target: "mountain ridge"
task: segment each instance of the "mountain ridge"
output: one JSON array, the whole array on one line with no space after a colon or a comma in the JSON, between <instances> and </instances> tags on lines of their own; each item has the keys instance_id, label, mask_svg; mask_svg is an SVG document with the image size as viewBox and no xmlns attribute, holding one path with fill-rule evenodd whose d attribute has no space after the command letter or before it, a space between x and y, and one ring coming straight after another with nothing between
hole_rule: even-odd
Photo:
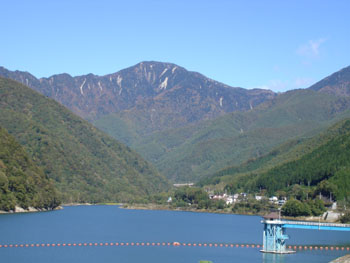
<instances>
[{"instance_id":1,"label":"mountain ridge","mask_svg":"<svg viewBox=\"0 0 350 263\"><path fill-rule=\"evenodd\" d=\"M332 94L338 96L350 96L350 66L348 66L334 73L309 87L309 89L315 90L316 91L323 92L328 94Z\"/></svg>"},{"instance_id":2,"label":"mountain ridge","mask_svg":"<svg viewBox=\"0 0 350 263\"><path fill-rule=\"evenodd\" d=\"M242 88L232 87L208 78L197 72L189 71L175 64L150 61L140 63L120 71L102 76L90 74L73 77L65 73L54 75L48 78L37 79L29 73L12 72L0 67L0 75L14 79L61 103L83 118L91 120L110 114L121 113L122 118L127 120L136 115L141 116L143 123L150 132L181 126L205 119L211 119L228 112L248 110L258 105L265 100L276 95L272 91L264 90L246 90Z\"/></svg>"}]
</instances>

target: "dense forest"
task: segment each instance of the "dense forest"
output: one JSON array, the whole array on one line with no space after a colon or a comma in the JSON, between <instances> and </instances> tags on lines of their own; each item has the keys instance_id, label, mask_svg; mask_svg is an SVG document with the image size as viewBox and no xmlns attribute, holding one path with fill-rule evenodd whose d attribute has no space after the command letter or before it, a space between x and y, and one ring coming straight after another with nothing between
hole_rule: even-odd
<instances>
[{"instance_id":1,"label":"dense forest","mask_svg":"<svg viewBox=\"0 0 350 263\"><path fill-rule=\"evenodd\" d=\"M100 131L87 122L73 114L63 106L19 83L8 79L0 78L0 125L8 130L24 148L35 164L42 168L45 174L54 181L56 186L61 193L64 202L86 202L127 201L139 198L167 189L168 185L166 179L157 172L155 168L130 149Z\"/></svg>"},{"instance_id":2,"label":"dense forest","mask_svg":"<svg viewBox=\"0 0 350 263\"><path fill-rule=\"evenodd\" d=\"M212 176L201 181L199 185L219 185L230 192L242 191L253 192L259 192L263 191L270 195L277 194L296 198L300 200L321 195L334 200L350 200L350 120L345 120L338 123L325 132L319 135L309 139L294 140L277 148L266 155L254 160L252 160L239 167L230 167L220 171Z\"/></svg>"},{"instance_id":3,"label":"dense forest","mask_svg":"<svg viewBox=\"0 0 350 263\"><path fill-rule=\"evenodd\" d=\"M335 199L341 200L345 198L350 198L350 119L343 124L342 133L325 144L317 148L310 153L295 161L290 162L272 169L265 173L258 176L255 181L250 184L251 190L263 188L272 193L280 189L284 189L296 184L307 186L312 186L316 187L314 195L319 193L331 197L332 193Z\"/></svg>"},{"instance_id":4,"label":"dense forest","mask_svg":"<svg viewBox=\"0 0 350 263\"><path fill-rule=\"evenodd\" d=\"M13 136L9 135L5 129L0 127L0 210L8 211L15 210L15 205L25 209L31 208L52 210L60 204L60 200L59 195L54 186L52 181L44 174L43 170L36 166L20 144L15 139Z\"/></svg>"}]
</instances>

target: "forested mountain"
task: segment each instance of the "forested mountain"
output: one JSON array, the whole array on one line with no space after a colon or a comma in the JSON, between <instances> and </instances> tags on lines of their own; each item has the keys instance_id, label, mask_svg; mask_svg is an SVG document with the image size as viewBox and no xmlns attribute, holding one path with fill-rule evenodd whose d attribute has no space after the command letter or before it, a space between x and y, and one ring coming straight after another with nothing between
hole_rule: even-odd
<instances>
[{"instance_id":1,"label":"forested mountain","mask_svg":"<svg viewBox=\"0 0 350 263\"><path fill-rule=\"evenodd\" d=\"M165 189L168 185L165 178L159 175L157 171L137 154L127 147L101 132L86 121L76 116L56 102L17 82L8 79L0 78L0 125L8 130L25 149L36 165L40 166L49 177L54 180L65 201L91 202L108 201L124 201L133 199Z\"/></svg>"},{"instance_id":2,"label":"forested mountain","mask_svg":"<svg viewBox=\"0 0 350 263\"><path fill-rule=\"evenodd\" d=\"M271 100L248 112L235 112L211 121L203 122L197 125L155 134L144 139L132 147L156 165L159 170L172 180L177 181L197 180L228 166L238 165L250 159L258 157L268 152L278 145L294 138L307 137L313 136L338 120L350 115L350 97L338 97L309 90L296 90L281 94Z\"/></svg>"},{"instance_id":3,"label":"forested mountain","mask_svg":"<svg viewBox=\"0 0 350 263\"><path fill-rule=\"evenodd\" d=\"M258 192L265 189L271 194L275 194L279 190L284 190L286 191L296 185L314 188L314 194L319 193L328 196L332 193L337 200L350 199L350 120L348 119L340 122L330 128L326 131L318 135L308 139L293 141L278 147L269 153L259 158L250 161L240 166L226 168L201 181L199 185L220 185L220 187L233 192L238 191L245 191Z\"/></svg>"},{"instance_id":4,"label":"forested mountain","mask_svg":"<svg viewBox=\"0 0 350 263\"><path fill-rule=\"evenodd\" d=\"M85 76L73 77L66 74L57 75L47 78L37 79L28 73L22 72L11 72L1 67L0 74L16 79L65 105L91 122L97 127L125 143L155 165L161 173L173 182L196 181L225 167L240 164L266 154L274 148L293 139L307 138L315 135L341 119L350 116L350 96L345 96L348 92L349 67L344 69L324 79L306 90L295 90L279 94L264 90L248 90L231 87L209 79L198 73L188 71L174 64L154 62L143 62L125 70L101 77L90 74Z\"/></svg>"},{"instance_id":5,"label":"forested mountain","mask_svg":"<svg viewBox=\"0 0 350 263\"><path fill-rule=\"evenodd\" d=\"M39 167L31 160L29 156L22 147L5 129L0 127L0 210L8 211L11 210L15 210L15 205L25 209L32 207L38 209L53 209L61 203L57 192L53 185L53 184Z\"/></svg>"}]
</instances>

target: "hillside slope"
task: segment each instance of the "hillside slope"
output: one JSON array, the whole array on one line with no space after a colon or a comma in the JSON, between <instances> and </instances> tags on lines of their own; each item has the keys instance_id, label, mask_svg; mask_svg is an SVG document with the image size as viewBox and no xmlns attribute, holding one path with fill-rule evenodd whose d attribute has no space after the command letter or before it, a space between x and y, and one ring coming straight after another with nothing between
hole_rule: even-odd
<instances>
[{"instance_id":1,"label":"hillside slope","mask_svg":"<svg viewBox=\"0 0 350 263\"><path fill-rule=\"evenodd\" d=\"M132 146L150 161L154 163L161 172L174 181L186 181L191 180L195 181L228 166L238 165L250 159L258 157L268 152L278 145L294 138L309 137L316 134L338 120L350 115L350 99L346 97L338 97L309 90L296 90L281 94L272 100L261 105L255 109L247 112L235 112L211 121L207 121L198 125L154 134Z\"/></svg>"},{"instance_id":2,"label":"hillside slope","mask_svg":"<svg viewBox=\"0 0 350 263\"><path fill-rule=\"evenodd\" d=\"M349 120L345 119L337 123L321 133L309 138L300 138L288 141L276 147L268 153L256 158L251 159L244 163L238 166L233 166L227 167L201 180L198 184L202 186L207 185L217 185L223 188L225 187L232 190L237 190L245 185L249 177L256 177L257 175L265 173L278 166L298 160L305 155L311 153L316 149L327 143L331 140L343 134L349 124Z\"/></svg>"},{"instance_id":3,"label":"hillside slope","mask_svg":"<svg viewBox=\"0 0 350 263\"><path fill-rule=\"evenodd\" d=\"M350 197L350 120L342 122L341 126L338 130L338 134L319 147L317 147L311 152L304 155L297 160L288 162L273 168L255 178L252 182L249 183L251 188L256 190L260 188L266 189L270 192L275 192L276 190L283 189L295 184L301 184L307 186L318 186L321 192L328 194L332 193L335 198L339 200Z\"/></svg>"},{"instance_id":4,"label":"hillside slope","mask_svg":"<svg viewBox=\"0 0 350 263\"><path fill-rule=\"evenodd\" d=\"M350 200L350 159L347 157L350 156L350 120L346 119L334 125L326 131L316 136L303 140L291 141L275 149L269 153L259 158L252 160L240 166L226 168L202 180L198 185L223 190L235 193L236 192L247 191L255 193L267 190L268 195L273 195L284 192L293 192L293 195L300 195L308 193L314 196L321 194L336 200Z\"/></svg>"},{"instance_id":5,"label":"hillside slope","mask_svg":"<svg viewBox=\"0 0 350 263\"><path fill-rule=\"evenodd\" d=\"M35 165L23 148L5 129L0 127L0 210L8 211L15 210L15 205L25 209L32 207L38 209L53 209L61 203L57 192L53 185L53 184L39 167Z\"/></svg>"},{"instance_id":6,"label":"hillside slope","mask_svg":"<svg viewBox=\"0 0 350 263\"><path fill-rule=\"evenodd\" d=\"M0 125L6 128L24 147L36 164L42 167L47 175L54 180L58 188L64 195L64 201L94 202L105 201L125 201L164 189L168 186L165 178L159 175L156 170L133 151L96 129L92 125L78 117L56 102L12 80L0 78Z\"/></svg>"}]
</instances>

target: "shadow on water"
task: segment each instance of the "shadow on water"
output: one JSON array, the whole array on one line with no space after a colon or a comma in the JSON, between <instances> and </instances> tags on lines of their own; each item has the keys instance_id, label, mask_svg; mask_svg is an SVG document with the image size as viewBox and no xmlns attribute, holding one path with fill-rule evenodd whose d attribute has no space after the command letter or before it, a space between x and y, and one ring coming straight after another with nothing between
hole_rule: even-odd
<instances>
[{"instance_id":1,"label":"shadow on water","mask_svg":"<svg viewBox=\"0 0 350 263\"><path fill-rule=\"evenodd\" d=\"M265 263L285 263L285 257L291 255L284 255L268 253L262 253L262 262Z\"/></svg>"}]
</instances>

